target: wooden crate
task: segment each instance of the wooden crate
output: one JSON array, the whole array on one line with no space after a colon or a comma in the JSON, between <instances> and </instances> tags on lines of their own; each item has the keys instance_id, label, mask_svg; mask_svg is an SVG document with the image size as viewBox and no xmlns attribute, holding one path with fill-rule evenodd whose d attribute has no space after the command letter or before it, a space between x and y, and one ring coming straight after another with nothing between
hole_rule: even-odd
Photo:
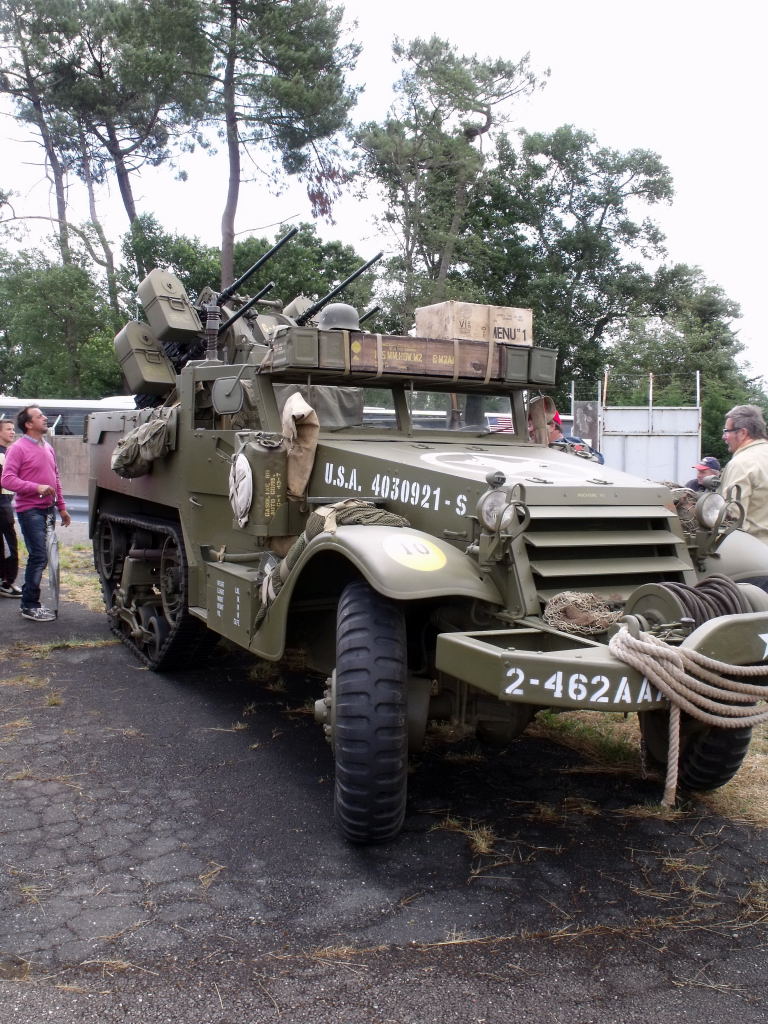
<instances>
[{"instance_id":1,"label":"wooden crate","mask_svg":"<svg viewBox=\"0 0 768 1024\"><path fill-rule=\"evenodd\" d=\"M480 341L492 340L502 343L521 345L533 344L532 311L528 309L461 302L456 300L449 300L444 302L417 308L415 312L416 334L422 337L442 339L452 339L456 338Z\"/></svg>"}]
</instances>

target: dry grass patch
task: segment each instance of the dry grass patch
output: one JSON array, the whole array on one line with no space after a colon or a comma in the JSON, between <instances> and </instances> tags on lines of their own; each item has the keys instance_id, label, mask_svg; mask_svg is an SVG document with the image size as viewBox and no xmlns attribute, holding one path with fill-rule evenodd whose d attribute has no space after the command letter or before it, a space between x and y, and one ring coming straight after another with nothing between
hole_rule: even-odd
<instances>
[{"instance_id":1,"label":"dry grass patch","mask_svg":"<svg viewBox=\"0 0 768 1024\"><path fill-rule=\"evenodd\" d=\"M686 812L681 809L666 807L660 803L631 805L621 809L614 810L613 814L619 817L646 819L654 819L672 821L686 817Z\"/></svg>"},{"instance_id":2,"label":"dry grass patch","mask_svg":"<svg viewBox=\"0 0 768 1024\"><path fill-rule=\"evenodd\" d=\"M118 646L120 642L117 638L97 639L89 639L74 637L66 639L61 639L45 642L16 641L10 650L11 654L39 660L49 658L54 651L73 649L96 649L109 646Z\"/></svg>"},{"instance_id":3,"label":"dry grass patch","mask_svg":"<svg viewBox=\"0 0 768 1024\"><path fill-rule=\"evenodd\" d=\"M198 876L200 883L204 889L208 889L218 877L222 871L226 870L226 866L219 864L212 860L209 864L209 869Z\"/></svg>"},{"instance_id":4,"label":"dry grass patch","mask_svg":"<svg viewBox=\"0 0 768 1024\"><path fill-rule=\"evenodd\" d=\"M27 718L21 718L0 724L0 743L5 743L10 742L17 737L18 733L23 729L31 728L32 724L31 720Z\"/></svg>"},{"instance_id":5,"label":"dry grass patch","mask_svg":"<svg viewBox=\"0 0 768 1024\"><path fill-rule=\"evenodd\" d=\"M52 886L48 885L34 884L24 884L19 886L19 889L23 902L29 904L40 905L45 898L49 896L53 891Z\"/></svg>"},{"instance_id":6,"label":"dry grass patch","mask_svg":"<svg viewBox=\"0 0 768 1024\"><path fill-rule=\"evenodd\" d=\"M528 730L529 735L545 738L574 750L583 755L590 763L574 771L619 771L639 774L642 770L640 751L640 735L637 716L631 713L626 719L622 713L573 712L560 715L544 711L539 714ZM708 794L696 794L696 803L702 803L715 814L755 826L768 828L768 722L755 728L749 751L737 775L725 786ZM660 804L629 807L620 813L628 817L649 817L672 820L684 812L663 808ZM663 780L659 778L659 800L662 792Z\"/></svg>"},{"instance_id":7,"label":"dry grass patch","mask_svg":"<svg viewBox=\"0 0 768 1024\"><path fill-rule=\"evenodd\" d=\"M743 764L734 779L720 789L706 794L697 795L697 800L704 804L716 814L762 828L768 828L768 724L764 723L754 730L752 742Z\"/></svg>"},{"instance_id":8,"label":"dry grass patch","mask_svg":"<svg viewBox=\"0 0 768 1024\"><path fill-rule=\"evenodd\" d=\"M0 679L0 687L27 689L43 689L47 684L48 680L19 674L5 679Z\"/></svg>"},{"instance_id":9,"label":"dry grass patch","mask_svg":"<svg viewBox=\"0 0 768 1024\"><path fill-rule=\"evenodd\" d=\"M750 883L746 892L739 897L739 918L752 924L768 924L768 876L756 880Z\"/></svg>"},{"instance_id":10,"label":"dry grass patch","mask_svg":"<svg viewBox=\"0 0 768 1024\"><path fill-rule=\"evenodd\" d=\"M641 765L640 756L640 738L636 714L626 717L620 712L586 712L578 711L558 714L550 711L539 712L526 734L551 740L585 755L601 767L624 770L639 770Z\"/></svg>"},{"instance_id":11,"label":"dry grass patch","mask_svg":"<svg viewBox=\"0 0 768 1024\"><path fill-rule=\"evenodd\" d=\"M476 823L472 820L466 822L449 815L436 825L432 826L431 831L442 830L459 833L463 835L468 839L472 855L488 855L492 853L498 837L489 826Z\"/></svg>"},{"instance_id":12,"label":"dry grass patch","mask_svg":"<svg viewBox=\"0 0 768 1024\"><path fill-rule=\"evenodd\" d=\"M100 582L93 564L93 556L90 546L76 545L72 547L64 546L60 547L60 575L62 592L68 600L80 605L94 612L104 611L104 605Z\"/></svg>"}]
</instances>

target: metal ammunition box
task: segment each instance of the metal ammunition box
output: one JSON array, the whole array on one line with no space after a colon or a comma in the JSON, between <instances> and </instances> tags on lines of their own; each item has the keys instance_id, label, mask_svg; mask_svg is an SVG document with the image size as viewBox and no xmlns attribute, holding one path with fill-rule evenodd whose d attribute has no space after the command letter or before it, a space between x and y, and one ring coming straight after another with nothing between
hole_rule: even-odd
<instances>
[{"instance_id":1,"label":"metal ammunition box","mask_svg":"<svg viewBox=\"0 0 768 1024\"><path fill-rule=\"evenodd\" d=\"M161 341L187 341L202 330L201 322L197 313L190 303L185 291L179 280L172 273L159 269L153 269L138 287L138 294L153 333Z\"/></svg>"},{"instance_id":2,"label":"metal ammunition box","mask_svg":"<svg viewBox=\"0 0 768 1024\"><path fill-rule=\"evenodd\" d=\"M535 384L554 385L556 380L557 358L557 350L546 348L532 348L530 352L529 365L529 381Z\"/></svg>"},{"instance_id":3,"label":"metal ammunition box","mask_svg":"<svg viewBox=\"0 0 768 1024\"><path fill-rule=\"evenodd\" d=\"M115 337L114 345L117 358L129 389L134 393L162 394L168 391L176 382L175 370L147 325L136 321L130 321Z\"/></svg>"}]
</instances>

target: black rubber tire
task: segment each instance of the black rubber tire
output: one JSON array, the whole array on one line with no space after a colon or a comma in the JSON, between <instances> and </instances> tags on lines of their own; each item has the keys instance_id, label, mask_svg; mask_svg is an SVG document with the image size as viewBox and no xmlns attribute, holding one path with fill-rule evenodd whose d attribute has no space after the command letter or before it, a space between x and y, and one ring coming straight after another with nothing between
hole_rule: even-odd
<instances>
[{"instance_id":1,"label":"black rubber tire","mask_svg":"<svg viewBox=\"0 0 768 1024\"><path fill-rule=\"evenodd\" d=\"M710 726L702 726L683 713L681 720L681 752L679 761L678 788L690 793L710 791L722 787L736 775L749 748L752 731L750 726L727 729ZM666 738L668 734L669 712L660 710L639 713L640 728L650 760L662 768L666 767Z\"/></svg>"},{"instance_id":2,"label":"black rubber tire","mask_svg":"<svg viewBox=\"0 0 768 1024\"><path fill-rule=\"evenodd\" d=\"M405 622L401 609L372 590L365 582L357 581L346 585L338 606L334 724L335 784L334 814L338 828L348 841L360 844L385 842L399 835L404 820L407 794L407 758L408 754L406 689L407 659Z\"/></svg>"}]
</instances>

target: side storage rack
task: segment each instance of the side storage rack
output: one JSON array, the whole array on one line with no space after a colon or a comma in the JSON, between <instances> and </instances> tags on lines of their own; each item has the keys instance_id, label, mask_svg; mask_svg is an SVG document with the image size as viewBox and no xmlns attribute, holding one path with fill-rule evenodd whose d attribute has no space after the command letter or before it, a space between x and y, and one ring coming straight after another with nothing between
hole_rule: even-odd
<instances>
[{"instance_id":1,"label":"side storage rack","mask_svg":"<svg viewBox=\"0 0 768 1024\"><path fill-rule=\"evenodd\" d=\"M292 376L298 371L311 371L314 380L337 380L341 376L379 380L407 377L439 379L447 385L452 381L479 384L555 385L557 351L550 348L476 340L421 338L350 331L322 331L308 327L281 327L274 333L269 351L259 370L279 376Z\"/></svg>"}]
</instances>

